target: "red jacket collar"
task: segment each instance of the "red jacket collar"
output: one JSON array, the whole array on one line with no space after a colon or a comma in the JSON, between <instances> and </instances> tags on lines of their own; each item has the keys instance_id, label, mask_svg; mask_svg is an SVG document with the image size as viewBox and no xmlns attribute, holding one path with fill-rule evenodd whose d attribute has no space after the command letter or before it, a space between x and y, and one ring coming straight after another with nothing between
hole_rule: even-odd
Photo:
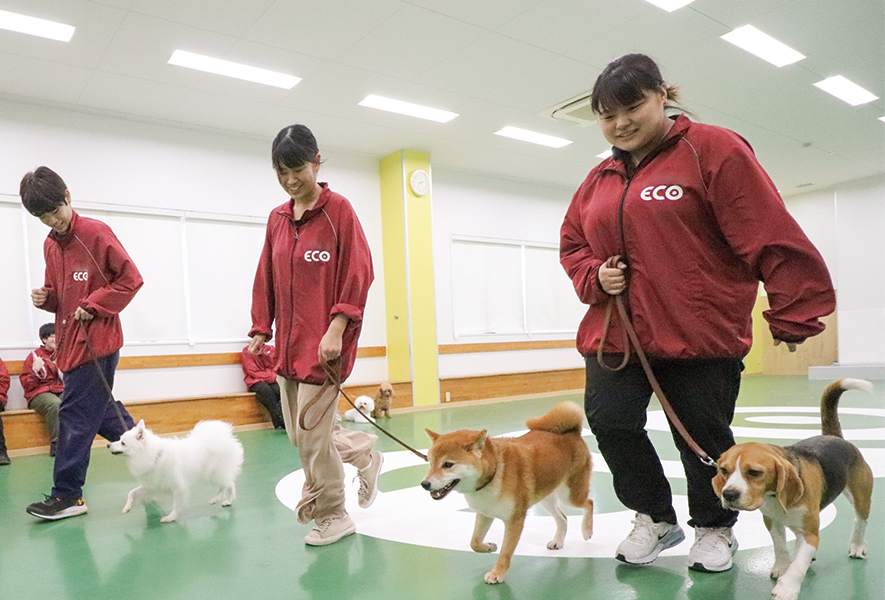
<instances>
[{"instance_id":1,"label":"red jacket collar","mask_svg":"<svg viewBox=\"0 0 885 600\"><path fill-rule=\"evenodd\" d=\"M332 193L328 186L328 182L318 182L322 189L318 199L314 207L305 212L302 217L301 221L307 220L320 211L324 207ZM294 217L293 206L294 202L291 198L287 203L277 208L276 212L284 216L290 220L294 221Z\"/></svg>"},{"instance_id":2,"label":"red jacket collar","mask_svg":"<svg viewBox=\"0 0 885 600\"><path fill-rule=\"evenodd\" d=\"M685 115L681 113L675 117L671 117L675 122L668 132L665 137L653 151L642 162L646 162L654 156L673 145L686 134L692 123ZM611 157L600 163L601 170L613 170L627 176L626 161L628 158L627 153L613 147Z\"/></svg>"}]
</instances>

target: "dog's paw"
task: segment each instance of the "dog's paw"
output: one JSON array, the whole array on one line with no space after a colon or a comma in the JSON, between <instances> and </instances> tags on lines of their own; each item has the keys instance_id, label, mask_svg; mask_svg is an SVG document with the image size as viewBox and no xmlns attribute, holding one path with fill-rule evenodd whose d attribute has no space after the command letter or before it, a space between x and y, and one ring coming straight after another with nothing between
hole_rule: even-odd
<instances>
[{"instance_id":1,"label":"dog's paw","mask_svg":"<svg viewBox=\"0 0 885 600\"><path fill-rule=\"evenodd\" d=\"M475 552L482 553L491 553L497 551L497 545L494 543L489 542L489 543L472 544L471 547Z\"/></svg>"},{"instance_id":2,"label":"dog's paw","mask_svg":"<svg viewBox=\"0 0 885 600\"><path fill-rule=\"evenodd\" d=\"M790 563L775 563L770 573L770 577L776 580L780 578L786 572L788 568Z\"/></svg>"},{"instance_id":3,"label":"dog's paw","mask_svg":"<svg viewBox=\"0 0 885 600\"><path fill-rule=\"evenodd\" d=\"M132 507L132 503L131 502L127 502L127 504L123 507L122 512L124 514L125 514L131 511Z\"/></svg>"},{"instance_id":4,"label":"dog's paw","mask_svg":"<svg viewBox=\"0 0 885 600\"><path fill-rule=\"evenodd\" d=\"M800 586L796 585L791 582L779 581L772 591L771 595L773 600L797 600L799 595Z\"/></svg>"},{"instance_id":5,"label":"dog's paw","mask_svg":"<svg viewBox=\"0 0 885 600\"><path fill-rule=\"evenodd\" d=\"M160 521L166 523L173 522L177 519L177 514L173 512L161 518Z\"/></svg>"},{"instance_id":6,"label":"dog's paw","mask_svg":"<svg viewBox=\"0 0 885 600\"><path fill-rule=\"evenodd\" d=\"M852 543L850 544L848 553L850 557L864 559L862 558L866 558L867 552L867 546L865 542L860 543Z\"/></svg>"},{"instance_id":7,"label":"dog's paw","mask_svg":"<svg viewBox=\"0 0 885 600\"><path fill-rule=\"evenodd\" d=\"M500 572L494 569L484 575L484 581L489 584L494 584L503 582L506 572Z\"/></svg>"},{"instance_id":8,"label":"dog's paw","mask_svg":"<svg viewBox=\"0 0 885 600\"><path fill-rule=\"evenodd\" d=\"M560 540L554 539L547 543L547 548L550 550L558 550L562 548L564 544L562 540Z\"/></svg>"},{"instance_id":9,"label":"dog's paw","mask_svg":"<svg viewBox=\"0 0 885 600\"><path fill-rule=\"evenodd\" d=\"M226 507L232 506L233 500L226 500L221 503L221 506Z\"/></svg>"}]
</instances>

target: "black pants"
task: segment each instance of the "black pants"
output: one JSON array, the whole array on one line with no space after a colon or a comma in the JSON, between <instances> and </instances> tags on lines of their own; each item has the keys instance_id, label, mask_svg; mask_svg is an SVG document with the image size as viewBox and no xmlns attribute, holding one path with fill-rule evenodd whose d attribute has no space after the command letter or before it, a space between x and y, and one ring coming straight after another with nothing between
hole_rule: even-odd
<instances>
[{"instance_id":1,"label":"black pants","mask_svg":"<svg viewBox=\"0 0 885 600\"><path fill-rule=\"evenodd\" d=\"M633 360L621 371L613 373L599 367L595 356L585 357L586 371L585 409L590 427L597 440L599 449L611 471L616 496L629 509L651 516L654 521L676 523L671 490L659 458L645 428L647 419L646 414L652 391L641 365ZM653 371L675 412L691 436L714 459L735 443L730 427L738 394L743 363L740 359L670 360L649 358ZM711 481L716 473L716 468L704 465L671 424L672 437L680 453L687 480L690 520L689 525L696 527L729 527L737 521L737 512L723 509L712 488ZM609 357L609 364L619 364L614 357Z\"/></svg>"},{"instance_id":2,"label":"black pants","mask_svg":"<svg viewBox=\"0 0 885 600\"><path fill-rule=\"evenodd\" d=\"M249 391L255 393L258 401L268 412L271 418L274 428L281 429L285 427L282 413L280 388L277 382L270 383L262 382L258 382L249 387Z\"/></svg>"},{"instance_id":3,"label":"black pants","mask_svg":"<svg viewBox=\"0 0 885 600\"><path fill-rule=\"evenodd\" d=\"M0 418L0 451L6 452L5 451L7 450L5 440L2 418Z\"/></svg>"}]
</instances>

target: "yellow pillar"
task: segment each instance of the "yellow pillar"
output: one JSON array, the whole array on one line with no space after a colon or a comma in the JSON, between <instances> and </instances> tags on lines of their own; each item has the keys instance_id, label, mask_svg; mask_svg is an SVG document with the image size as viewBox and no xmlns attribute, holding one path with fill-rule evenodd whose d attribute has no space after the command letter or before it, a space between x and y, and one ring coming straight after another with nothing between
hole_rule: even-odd
<instances>
[{"instance_id":1,"label":"yellow pillar","mask_svg":"<svg viewBox=\"0 0 885 600\"><path fill-rule=\"evenodd\" d=\"M431 190L428 184L426 194L419 196L413 191L410 180L415 170L430 174L429 154L411 150L401 150L382 159L380 166L384 270L386 309L388 375L391 381L411 381L414 406L438 404L440 399L433 271L432 240Z\"/></svg>"}]
</instances>

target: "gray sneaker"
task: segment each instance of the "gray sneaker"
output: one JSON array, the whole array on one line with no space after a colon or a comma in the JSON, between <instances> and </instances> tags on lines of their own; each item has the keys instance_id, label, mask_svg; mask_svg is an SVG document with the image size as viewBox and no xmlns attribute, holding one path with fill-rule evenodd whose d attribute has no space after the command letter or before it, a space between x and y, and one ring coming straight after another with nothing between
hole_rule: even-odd
<instances>
[{"instance_id":1,"label":"gray sneaker","mask_svg":"<svg viewBox=\"0 0 885 600\"><path fill-rule=\"evenodd\" d=\"M655 523L649 515L638 513L633 521L634 527L625 540L621 542L616 551L616 558L625 563L637 565L644 565L653 562L662 551L678 544L685 539L684 531L677 525L664 522Z\"/></svg>"},{"instance_id":2,"label":"gray sneaker","mask_svg":"<svg viewBox=\"0 0 885 600\"><path fill-rule=\"evenodd\" d=\"M720 572L730 569L732 565L732 558L738 548L738 542L730 527L712 528L696 527L695 532L695 541L688 555L688 566L691 570L706 572Z\"/></svg>"},{"instance_id":3,"label":"gray sneaker","mask_svg":"<svg viewBox=\"0 0 885 600\"><path fill-rule=\"evenodd\" d=\"M358 476L360 484L360 488L358 494L358 503L361 508L369 508L376 498L378 491L378 479L383 462L383 454L377 450L370 453L371 459L371 463L364 469L358 471Z\"/></svg>"},{"instance_id":4,"label":"gray sneaker","mask_svg":"<svg viewBox=\"0 0 885 600\"><path fill-rule=\"evenodd\" d=\"M316 525L304 538L305 544L313 546L322 546L331 544L338 541L343 538L356 532L356 526L346 513L344 516L335 518L322 518Z\"/></svg>"}]
</instances>

